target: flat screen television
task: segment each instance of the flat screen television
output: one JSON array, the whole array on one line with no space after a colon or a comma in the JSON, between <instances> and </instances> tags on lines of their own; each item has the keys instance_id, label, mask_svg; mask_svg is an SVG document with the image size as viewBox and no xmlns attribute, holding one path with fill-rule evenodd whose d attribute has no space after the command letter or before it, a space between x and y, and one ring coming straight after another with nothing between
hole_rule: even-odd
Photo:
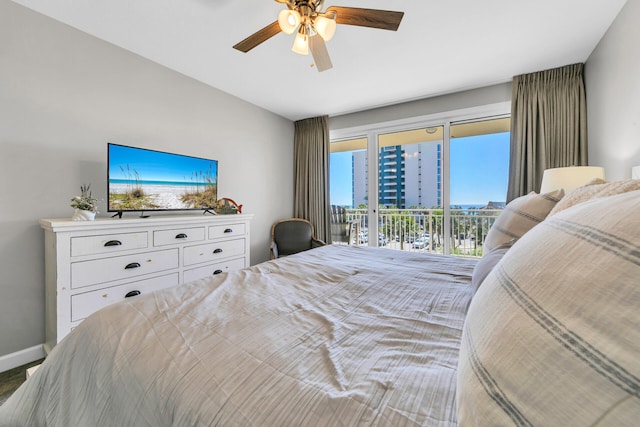
<instances>
[{"instance_id":1,"label":"flat screen television","mask_svg":"<svg viewBox=\"0 0 640 427\"><path fill-rule=\"evenodd\" d=\"M182 210L207 210L214 207L217 201L218 161L214 160L116 144L108 143L108 211L121 214L125 212L173 211Z\"/></svg>"}]
</instances>

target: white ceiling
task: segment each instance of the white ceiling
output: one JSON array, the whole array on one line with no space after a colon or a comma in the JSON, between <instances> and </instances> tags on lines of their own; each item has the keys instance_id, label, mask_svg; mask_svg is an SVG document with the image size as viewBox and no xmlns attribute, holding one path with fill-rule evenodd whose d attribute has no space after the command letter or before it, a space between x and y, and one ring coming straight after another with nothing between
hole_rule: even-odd
<instances>
[{"instance_id":1,"label":"white ceiling","mask_svg":"<svg viewBox=\"0 0 640 427\"><path fill-rule=\"evenodd\" d=\"M327 45L334 68L321 73L310 66L312 58L298 55L290 51L293 35L279 34L246 54L232 49L233 45L275 20L283 5L272 0L13 0L20 4L287 118L294 120L326 114L335 115L509 81L515 75L585 61L627 0L327 0L326 7L331 5L405 11L405 16L397 32L343 25L339 25L335 36Z\"/></svg>"}]
</instances>

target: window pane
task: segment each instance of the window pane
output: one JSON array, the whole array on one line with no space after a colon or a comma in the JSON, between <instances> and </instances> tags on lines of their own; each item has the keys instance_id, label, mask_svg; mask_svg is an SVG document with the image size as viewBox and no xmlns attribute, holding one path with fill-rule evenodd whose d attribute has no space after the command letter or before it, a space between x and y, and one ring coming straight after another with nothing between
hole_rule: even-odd
<instances>
[{"instance_id":1,"label":"window pane","mask_svg":"<svg viewBox=\"0 0 640 427\"><path fill-rule=\"evenodd\" d=\"M431 127L379 135L379 204L388 208L393 207L403 209L414 207L423 207L427 208L441 206L442 154L442 144L443 130L442 126Z\"/></svg>"},{"instance_id":2,"label":"window pane","mask_svg":"<svg viewBox=\"0 0 640 427\"><path fill-rule=\"evenodd\" d=\"M385 246L394 249L425 252L437 251L441 248L438 244L442 214L440 207L442 203L442 162L443 126L430 127L397 132L380 135L378 142L378 166L379 178L378 182L379 216L378 222L379 246Z\"/></svg>"},{"instance_id":3,"label":"window pane","mask_svg":"<svg viewBox=\"0 0 640 427\"><path fill-rule=\"evenodd\" d=\"M471 207L486 207L490 202L505 205L507 189L509 166L509 154L510 134L509 130L510 118L492 120L455 125L451 125L450 152L450 202L452 206Z\"/></svg>"},{"instance_id":4,"label":"window pane","mask_svg":"<svg viewBox=\"0 0 640 427\"><path fill-rule=\"evenodd\" d=\"M482 244L491 225L505 205L508 181L510 137L510 118L502 118L455 125L451 125L450 150L450 227L451 231L450 252L454 254L478 256L482 255Z\"/></svg>"}]
</instances>

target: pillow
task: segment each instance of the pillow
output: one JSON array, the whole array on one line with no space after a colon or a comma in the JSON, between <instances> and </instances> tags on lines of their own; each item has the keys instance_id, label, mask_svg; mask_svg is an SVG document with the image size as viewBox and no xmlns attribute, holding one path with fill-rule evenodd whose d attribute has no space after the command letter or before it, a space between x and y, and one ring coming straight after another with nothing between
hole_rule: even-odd
<instances>
[{"instance_id":1,"label":"pillow","mask_svg":"<svg viewBox=\"0 0 640 427\"><path fill-rule=\"evenodd\" d=\"M483 246L485 251L490 251L498 246L511 240L519 238L536 225L543 221L552 209L564 195L564 191L561 189L541 195L533 192L515 199L508 203L504 210L498 217L490 229L488 233Z\"/></svg>"},{"instance_id":2,"label":"pillow","mask_svg":"<svg viewBox=\"0 0 640 427\"><path fill-rule=\"evenodd\" d=\"M482 258L477 263L473 270L471 283L474 293L476 292L486 277L506 253L511 246L515 243L516 239L513 239L501 245L484 254Z\"/></svg>"},{"instance_id":3,"label":"pillow","mask_svg":"<svg viewBox=\"0 0 640 427\"><path fill-rule=\"evenodd\" d=\"M551 211L548 215L554 215L572 206L594 198L604 197L640 189L640 180L629 179L620 181L607 182L599 179L597 179L584 186L580 187L568 192L565 196Z\"/></svg>"},{"instance_id":4,"label":"pillow","mask_svg":"<svg viewBox=\"0 0 640 427\"><path fill-rule=\"evenodd\" d=\"M596 425L610 426L635 425L640 417L640 310L640 215L630 214L640 211L640 190L588 201L547 219L524 236L511 248L485 280L471 302L464 326L459 360L456 395L459 425L537 425L541 426Z\"/></svg>"}]
</instances>

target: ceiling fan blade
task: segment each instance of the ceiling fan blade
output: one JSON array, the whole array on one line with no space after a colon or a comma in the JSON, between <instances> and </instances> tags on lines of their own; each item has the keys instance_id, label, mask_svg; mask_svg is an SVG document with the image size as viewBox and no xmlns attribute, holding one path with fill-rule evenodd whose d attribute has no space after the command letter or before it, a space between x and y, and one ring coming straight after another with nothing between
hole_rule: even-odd
<instances>
[{"instance_id":1,"label":"ceiling fan blade","mask_svg":"<svg viewBox=\"0 0 640 427\"><path fill-rule=\"evenodd\" d=\"M326 12L336 11L336 24L342 24L351 25L375 28L396 31L399 26L405 12L390 11L373 9L332 6L327 8Z\"/></svg>"},{"instance_id":2,"label":"ceiling fan blade","mask_svg":"<svg viewBox=\"0 0 640 427\"><path fill-rule=\"evenodd\" d=\"M309 37L309 48L311 52L317 69L321 72L332 68L332 63L329 56L324 39L318 34Z\"/></svg>"},{"instance_id":3,"label":"ceiling fan blade","mask_svg":"<svg viewBox=\"0 0 640 427\"><path fill-rule=\"evenodd\" d=\"M232 47L236 49L245 53L267 40L277 34L282 30L277 20L262 29L251 35Z\"/></svg>"}]
</instances>

